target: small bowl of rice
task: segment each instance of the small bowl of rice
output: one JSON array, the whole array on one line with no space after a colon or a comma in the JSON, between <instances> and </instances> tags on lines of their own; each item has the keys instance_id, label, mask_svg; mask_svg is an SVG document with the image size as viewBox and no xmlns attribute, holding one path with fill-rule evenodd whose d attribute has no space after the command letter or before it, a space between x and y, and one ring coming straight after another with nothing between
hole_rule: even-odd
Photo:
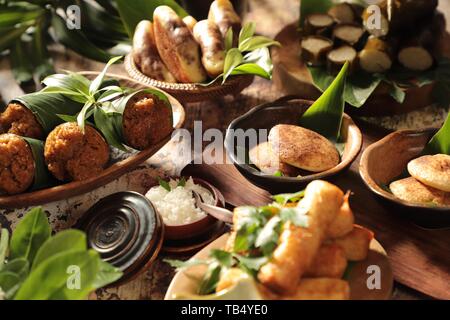
<instances>
[{"instance_id":1,"label":"small bowl of rice","mask_svg":"<svg viewBox=\"0 0 450 320\"><path fill-rule=\"evenodd\" d=\"M178 177L176 178L171 178L166 181L160 181L159 185L153 187L149 189L145 196L150 200L161 216L164 222L165 228L165 233L164 238L167 240L180 240L193 238L202 235L214 228L218 220L204 212L200 208L196 207L193 191L197 192L202 198L205 203L217 206L224 206L221 200L222 198L218 190L209 183L201 179L193 177Z\"/></svg>"}]
</instances>

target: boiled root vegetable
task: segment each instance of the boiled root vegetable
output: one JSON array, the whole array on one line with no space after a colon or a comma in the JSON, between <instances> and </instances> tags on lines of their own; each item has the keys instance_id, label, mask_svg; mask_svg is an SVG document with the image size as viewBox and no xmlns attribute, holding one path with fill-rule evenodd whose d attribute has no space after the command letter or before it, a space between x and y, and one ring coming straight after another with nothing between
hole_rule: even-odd
<instances>
[{"instance_id":1,"label":"boiled root vegetable","mask_svg":"<svg viewBox=\"0 0 450 320\"><path fill-rule=\"evenodd\" d=\"M351 23L356 22L357 18L355 11L352 6L351 4L347 3L343 2L345 3L340 3L332 7L328 10L328 15L332 16L337 23Z\"/></svg>"},{"instance_id":2,"label":"boiled root vegetable","mask_svg":"<svg viewBox=\"0 0 450 320\"><path fill-rule=\"evenodd\" d=\"M310 36L303 39L301 43L301 47L302 51L301 52L303 61L310 65L315 66L323 64L326 60L326 56L329 51L333 48L333 41L327 38L319 36Z\"/></svg>"},{"instance_id":3,"label":"boiled root vegetable","mask_svg":"<svg viewBox=\"0 0 450 320\"><path fill-rule=\"evenodd\" d=\"M428 50L423 47L419 46L408 46L410 47L405 47L400 50L398 54L398 60L405 68L416 71L423 71L427 70L433 66L434 60L432 54Z\"/></svg>"},{"instance_id":4,"label":"boiled root vegetable","mask_svg":"<svg viewBox=\"0 0 450 320\"><path fill-rule=\"evenodd\" d=\"M304 35L319 35L326 36L330 34L332 26L334 25L334 18L327 14L311 14L306 17L304 27Z\"/></svg>"},{"instance_id":5,"label":"boiled root vegetable","mask_svg":"<svg viewBox=\"0 0 450 320\"><path fill-rule=\"evenodd\" d=\"M363 50L359 53L358 58L360 67L365 71L369 73L382 73L390 69L393 61L392 56L392 50L387 42L378 38L371 36L368 40Z\"/></svg>"},{"instance_id":6,"label":"boiled root vegetable","mask_svg":"<svg viewBox=\"0 0 450 320\"><path fill-rule=\"evenodd\" d=\"M352 46L356 45L359 42L365 31L360 25L356 24L340 24L335 26L333 30L333 37L337 44L348 44Z\"/></svg>"},{"instance_id":7,"label":"boiled root vegetable","mask_svg":"<svg viewBox=\"0 0 450 320\"><path fill-rule=\"evenodd\" d=\"M356 51L353 47L346 45L337 48L332 50L328 53L327 58L327 67L330 73L336 74L340 71L344 64L348 61L351 69L356 63L357 55Z\"/></svg>"}]
</instances>

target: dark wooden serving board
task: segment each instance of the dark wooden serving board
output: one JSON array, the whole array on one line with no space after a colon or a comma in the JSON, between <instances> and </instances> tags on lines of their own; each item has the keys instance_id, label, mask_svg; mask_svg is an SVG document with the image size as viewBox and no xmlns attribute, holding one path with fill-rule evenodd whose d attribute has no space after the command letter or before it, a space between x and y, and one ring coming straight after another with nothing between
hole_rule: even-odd
<instances>
[{"instance_id":1,"label":"dark wooden serving board","mask_svg":"<svg viewBox=\"0 0 450 320\"><path fill-rule=\"evenodd\" d=\"M332 181L344 190L351 190L353 194L350 202L356 217L356 222L372 229L375 233L377 239L387 251L392 267L395 280L400 283L436 299L450 299L450 230L427 230L415 225L409 221L387 211L380 201L364 184L360 178L358 169L361 152L349 170ZM251 184L231 164L215 165L203 165L189 165L183 170L183 174L195 175L212 183L221 190L227 201L231 206L248 205L262 205L271 201L269 193ZM365 123L359 122L358 124L364 133L364 142L363 149L389 132L371 126Z\"/></svg>"}]
</instances>

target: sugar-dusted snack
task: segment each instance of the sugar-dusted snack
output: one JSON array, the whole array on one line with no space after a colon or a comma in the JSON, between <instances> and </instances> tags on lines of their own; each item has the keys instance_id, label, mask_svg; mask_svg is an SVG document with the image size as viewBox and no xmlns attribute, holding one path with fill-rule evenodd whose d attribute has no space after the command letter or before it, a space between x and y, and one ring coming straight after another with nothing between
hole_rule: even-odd
<instances>
[{"instance_id":1,"label":"sugar-dusted snack","mask_svg":"<svg viewBox=\"0 0 450 320\"><path fill-rule=\"evenodd\" d=\"M389 187L392 193L397 197L403 200L408 202L420 204L437 205L442 205L446 206L450 205L450 193L442 191L432 187L427 186L416 179L412 177L408 177L397 181L392 182Z\"/></svg>"},{"instance_id":2,"label":"sugar-dusted snack","mask_svg":"<svg viewBox=\"0 0 450 320\"><path fill-rule=\"evenodd\" d=\"M420 157L409 162L407 167L409 172L411 176L428 186L445 192L450 192L450 155L442 154L437 154L433 155L428 155Z\"/></svg>"},{"instance_id":3,"label":"sugar-dusted snack","mask_svg":"<svg viewBox=\"0 0 450 320\"><path fill-rule=\"evenodd\" d=\"M155 9L153 17L154 29L156 45L160 56L169 70L179 82L188 83L200 83L206 80L207 76L201 62L200 51L200 47L193 37L189 29L183 21L174 10L167 6L160 6Z\"/></svg>"},{"instance_id":4,"label":"sugar-dusted snack","mask_svg":"<svg viewBox=\"0 0 450 320\"><path fill-rule=\"evenodd\" d=\"M176 82L176 78L172 75L163 62L160 57L156 45L152 21L144 20L137 25L133 38L133 50L132 54L135 63L145 75L146 75L157 80L168 82Z\"/></svg>"},{"instance_id":5,"label":"sugar-dusted snack","mask_svg":"<svg viewBox=\"0 0 450 320\"><path fill-rule=\"evenodd\" d=\"M280 124L271 129L269 135L269 141L274 152L279 155L280 160L292 166L305 170L313 172L321 172L333 168L339 163L340 159L339 153L333 144L327 139L314 131L293 125Z\"/></svg>"},{"instance_id":6,"label":"sugar-dusted snack","mask_svg":"<svg viewBox=\"0 0 450 320\"><path fill-rule=\"evenodd\" d=\"M300 170L292 166L281 161L276 153L274 153L268 141L263 143L259 144L252 148L249 152L249 158L251 162L261 170L261 172L272 175L278 172L286 176L297 176L300 174Z\"/></svg>"}]
</instances>

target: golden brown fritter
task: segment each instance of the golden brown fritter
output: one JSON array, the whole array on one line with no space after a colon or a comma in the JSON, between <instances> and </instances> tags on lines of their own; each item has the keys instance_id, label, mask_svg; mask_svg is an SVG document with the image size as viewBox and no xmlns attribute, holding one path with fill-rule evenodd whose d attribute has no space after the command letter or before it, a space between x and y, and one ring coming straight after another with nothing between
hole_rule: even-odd
<instances>
[{"instance_id":1,"label":"golden brown fritter","mask_svg":"<svg viewBox=\"0 0 450 320\"><path fill-rule=\"evenodd\" d=\"M90 126L86 125L84 135L75 121L58 125L49 135L45 143L44 154L45 160L49 170L56 179L63 181L76 181L85 180L94 176L103 171L109 159L109 147L105 140L97 130Z\"/></svg>"},{"instance_id":2,"label":"golden brown fritter","mask_svg":"<svg viewBox=\"0 0 450 320\"><path fill-rule=\"evenodd\" d=\"M34 114L27 108L19 104L15 103L10 103L4 112L0 114L0 133L10 133L32 138L37 139L43 139L44 133L42 127L37 120Z\"/></svg>"},{"instance_id":3,"label":"golden brown fritter","mask_svg":"<svg viewBox=\"0 0 450 320\"><path fill-rule=\"evenodd\" d=\"M123 115L123 133L127 145L138 150L143 150L157 143L170 134L172 130L172 111L170 105L151 94L142 92L132 97L128 102Z\"/></svg>"},{"instance_id":4,"label":"golden brown fritter","mask_svg":"<svg viewBox=\"0 0 450 320\"><path fill-rule=\"evenodd\" d=\"M12 134L0 134L0 190L9 194L15 194L23 192L29 188L33 183L35 172L35 163L31 149L27 142L19 136Z\"/></svg>"}]
</instances>

